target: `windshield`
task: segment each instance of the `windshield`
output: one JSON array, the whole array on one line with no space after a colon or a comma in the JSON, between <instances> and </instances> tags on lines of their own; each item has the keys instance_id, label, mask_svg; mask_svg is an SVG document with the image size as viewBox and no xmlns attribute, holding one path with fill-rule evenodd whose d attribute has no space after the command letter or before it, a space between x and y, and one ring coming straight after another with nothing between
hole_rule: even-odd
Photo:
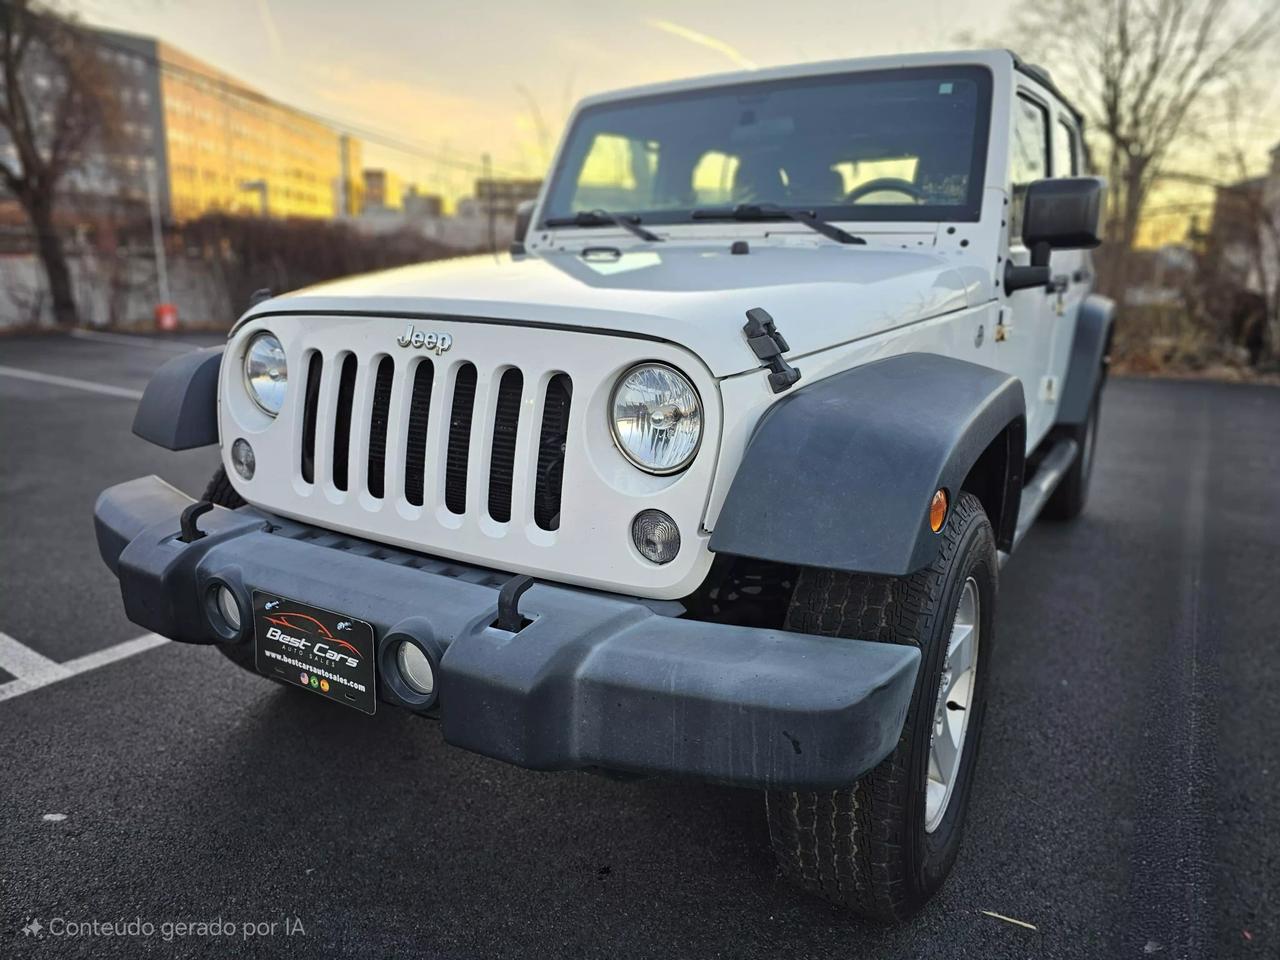
<instances>
[{"instance_id":1,"label":"windshield","mask_svg":"<svg viewBox=\"0 0 1280 960\"><path fill-rule=\"evenodd\" d=\"M979 66L882 71L745 84L605 103L583 110L567 137L542 214L543 222L597 209L638 217L645 224L676 224L745 203L811 210L827 220L978 220L990 103L991 76Z\"/></svg>"}]
</instances>

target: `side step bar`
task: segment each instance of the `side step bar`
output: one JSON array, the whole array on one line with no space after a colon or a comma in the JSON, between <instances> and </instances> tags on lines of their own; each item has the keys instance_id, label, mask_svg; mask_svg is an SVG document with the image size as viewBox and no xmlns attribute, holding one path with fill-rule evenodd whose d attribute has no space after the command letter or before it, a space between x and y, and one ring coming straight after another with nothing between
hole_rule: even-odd
<instances>
[{"instance_id":1,"label":"side step bar","mask_svg":"<svg viewBox=\"0 0 1280 960\"><path fill-rule=\"evenodd\" d=\"M1078 454L1079 446L1075 439L1064 439L1058 441L1042 460L1030 483L1023 487L1019 515L1013 543L1014 550L1028 532ZM1002 551L999 556L1000 566L1004 565L1010 555Z\"/></svg>"}]
</instances>

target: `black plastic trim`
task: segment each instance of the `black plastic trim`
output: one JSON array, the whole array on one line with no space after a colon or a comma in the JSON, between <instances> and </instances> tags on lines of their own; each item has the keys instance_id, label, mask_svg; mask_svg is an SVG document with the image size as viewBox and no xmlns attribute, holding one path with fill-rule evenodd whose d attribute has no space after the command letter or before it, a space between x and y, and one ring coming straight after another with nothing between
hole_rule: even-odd
<instances>
[{"instance_id":1,"label":"black plastic trim","mask_svg":"<svg viewBox=\"0 0 1280 960\"><path fill-rule=\"evenodd\" d=\"M133 434L164 448L177 451L210 445L218 443L217 394L218 378L224 347L217 346L192 351L173 358L160 367L150 380L138 405L132 427Z\"/></svg>"},{"instance_id":2,"label":"black plastic trim","mask_svg":"<svg viewBox=\"0 0 1280 960\"><path fill-rule=\"evenodd\" d=\"M1087 421L1094 398L1105 382L1109 367L1109 353L1115 315L1115 302L1096 293L1086 297L1080 308L1073 337L1068 369L1063 388L1056 422L1061 425L1080 426Z\"/></svg>"},{"instance_id":3,"label":"black plastic trim","mask_svg":"<svg viewBox=\"0 0 1280 960\"><path fill-rule=\"evenodd\" d=\"M115 486L100 496L96 512L100 550L119 578L127 616L142 627L183 643L229 643L210 623L206 604L210 585L225 582L239 598L261 588L309 603L325 602L373 625L382 657L393 655L395 639L410 638L438 665L434 695L444 738L451 744L524 767L543 770L590 769L686 776L759 788L833 789L848 786L896 747L918 674L919 652L915 647L704 622L664 615L637 599L540 583L529 588L518 605L525 625L517 634L493 628L504 576L378 545L361 552L324 545L334 534L245 507L234 511L216 506L205 518L207 536L187 545L176 538L181 510L192 502L153 476ZM379 699L421 713L432 701L394 686L384 658Z\"/></svg>"},{"instance_id":4,"label":"black plastic trim","mask_svg":"<svg viewBox=\"0 0 1280 960\"><path fill-rule=\"evenodd\" d=\"M717 552L778 562L890 576L906 575L923 567L934 555L936 538L928 523L928 506L939 487L958 492L973 466L994 440L1010 428L1007 474L1020 478L1024 453L1025 407L1021 383L1010 375L968 361L914 352L863 365L800 388L775 404L757 426L714 526L709 548ZM1002 516L1017 517L1017 485L1006 483ZM1013 530L1002 523L996 539L1008 543Z\"/></svg>"}]
</instances>

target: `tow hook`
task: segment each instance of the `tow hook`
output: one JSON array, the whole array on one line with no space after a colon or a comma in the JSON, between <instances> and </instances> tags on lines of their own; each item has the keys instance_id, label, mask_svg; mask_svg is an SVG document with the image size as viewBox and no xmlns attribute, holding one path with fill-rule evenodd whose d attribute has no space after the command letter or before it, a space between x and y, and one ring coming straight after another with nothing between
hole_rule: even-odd
<instances>
[{"instance_id":1,"label":"tow hook","mask_svg":"<svg viewBox=\"0 0 1280 960\"><path fill-rule=\"evenodd\" d=\"M197 519L214 508L214 504L207 500L201 500L185 508L180 517L180 531L179 541L185 543L191 543L206 536L206 533L198 528Z\"/></svg>"},{"instance_id":2,"label":"tow hook","mask_svg":"<svg viewBox=\"0 0 1280 960\"><path fill-rule=\"evenodd\" d=\"M534 578L526 575L518 575L507 581L500 590L498 604L498 615L492 625L498 629L516 634L532 621L520 614L519 602L524 593L535 584Z\"/></svg>"}]
</instances>

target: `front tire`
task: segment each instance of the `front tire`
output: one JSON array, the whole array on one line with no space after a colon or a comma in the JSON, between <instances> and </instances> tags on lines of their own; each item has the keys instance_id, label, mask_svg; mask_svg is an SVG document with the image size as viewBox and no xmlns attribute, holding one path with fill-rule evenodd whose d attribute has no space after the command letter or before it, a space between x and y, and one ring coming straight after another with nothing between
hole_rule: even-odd
<instances>
[{"instance_id":1,"label":"front tire","mask_svg":"<svg viewBox=\"0 0 1280 960\"><path fill-rule=\"evenodd\" d=\"M836 791L775 791L765 794L771 843L783 874L796 884L869 920L901 921L920 909L946 879L958 854L984 715L998 576L997 554L992 528L976 496L959 495L937 538L937 553L928 567L907 577L878 577L815 569L801 570L787 615L786 628L799 632L916 645L921 649L921 664L906 720L896 750L856 784Z\"/></svg>"},{"instance_id":2,"label":"front tire","mask_svg":"<svg viewBox=\"0 0 1280 960\"><path fill-rule=\"evenodd\" d=\"M224 466L219 466L206 487L202 499L229 509L236 509L246 505L246 501L239 495L231 484Z\"/></svg>"}]
</instances>

